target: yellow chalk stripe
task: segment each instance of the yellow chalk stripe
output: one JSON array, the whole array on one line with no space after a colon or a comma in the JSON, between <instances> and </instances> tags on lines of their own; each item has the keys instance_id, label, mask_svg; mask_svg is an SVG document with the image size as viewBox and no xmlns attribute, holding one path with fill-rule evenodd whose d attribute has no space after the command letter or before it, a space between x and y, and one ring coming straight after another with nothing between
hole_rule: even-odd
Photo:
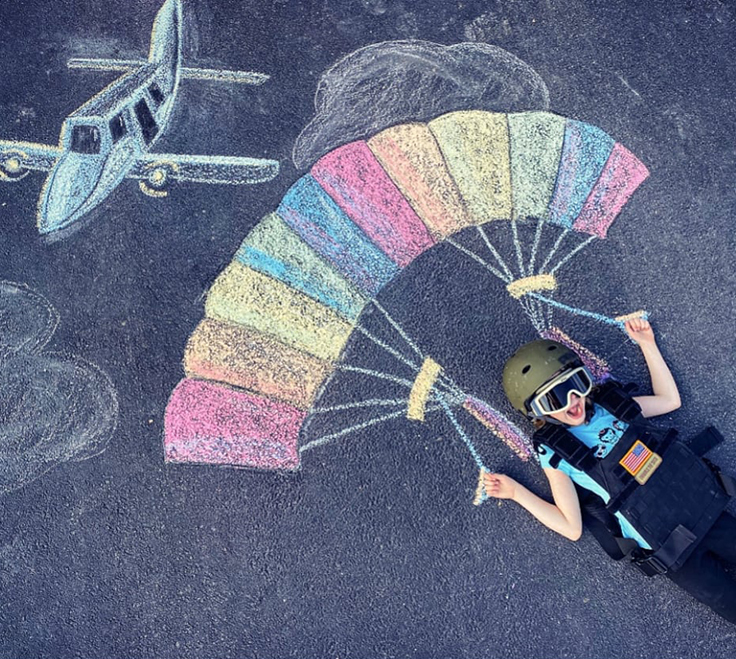
<instances>
[{"instance_id":1,"label":"yellow chalk stripe","mask_svg":"<svg viewBox=\"0 0 736 659\"><path fill-rule=\"evenodd\" d=\"M438 143L447 164L448 169L456 184L472 217L473 224L479 225L495 219L511 219L512 207L509 132L506 114L480 111L460 111L447 114L435 119L428 124Z\"/></svg>"},{"instance_id":2,"label":"yellow chalk stripe","mask_svg":"<svg viewBox=\"0 0 736 659\"><path fill-rule=\"evenodd\" d=\"M547 291L556 290L557 284L555 277L551 274L546 273L531 276L515 280L508 284L506 288L510 295L516 299L520 298L525 294L536 291Z\"/></svg>"},{"instance_id":3,"label":"yellow chalk stripe","mask_svg":"<svg viewBox=\"0 0 736 659\"><path fill-rule=\"evenodd\" d=\"M421 421L425 421L425 410L430 392L438 376L443 368L428 356L424 361L420 370L415 379L410 393L407 414L407 419Z\"/></svg>"},{"instance_id":4,"label":"yellow chalk stripe","mask_svg":"<svg viewBox=\"0 0 736 659\"><path fill-rule=\"evenodd\" d=\"M353 327L341 317L324 305L272 278L236 262L231 262L216 279L207 296L205 312L208 317L240 324L270 335L287 344L324 360L333 361L338 358L348 339Z\"/></svg>"},{"instance_id":5,"label":"yellow chalk stripe","mask_svg":"<svg viewBox=\"0 0 736 659\"><path fill-rule=\"evenodd\" d=\"M640 310L624 315L617 316L613 319L619 322L624 323L630 320L641 318L645 318L648 313L644 310Z\"/></svg>"},{"instance_id":6,"label":"yellow chalk stripe","mask_svg":"<svg viewBox=\"0 0 736 659\"><path fill-rule=\"evenodd\" d=\"M443 156L433 135L426 124L410 123L400 125L384 130L368 140L368 146L416 212L437 239L441 240L464 227L472 224L455 183L447 170Z\"/></svg>"}]
</instances>

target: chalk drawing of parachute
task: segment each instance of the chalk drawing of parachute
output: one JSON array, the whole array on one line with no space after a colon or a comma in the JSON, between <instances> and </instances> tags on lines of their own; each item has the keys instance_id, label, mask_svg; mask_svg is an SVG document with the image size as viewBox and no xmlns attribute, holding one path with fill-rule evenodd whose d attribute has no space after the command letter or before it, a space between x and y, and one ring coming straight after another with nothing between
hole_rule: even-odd
<instances>
[{"instance_id":1,"label":"chalk drawing of parachute","mask_svg":"<svg viewBox=\"0 0 736 659\"><path fill-rule=\"evenodd\" d=\"M541 335L571 341L550 319L553 307L618 325L623 321L574 308L554 299L557 271L594 238L602 238L633 192L648 175L647 169L633 154L597 127L547 112L497 113L459 110L425 123L408 123L385 129L371 138L345 144L324 155L287 192L276 211L262 219L246 237L232 262L217 278L206 297L205 316L189 339L184 360L186 375L172 393L165 416L165 460L172 462L208 463L279 470L297 470L303 453L354 431L401 415L418 421L434 410L446 414L479 468L486 467L459 419L462 410L479 420L525 460L531 453L529 439L496 409L461 390L432 358L424 353L375 298L383 287L425 250L447 241L502 280ZM368 376L388 378L406 394L397 400L368 399L360 404L377 408L376 417L349 428L341 428L300 446L300 430L316 416L338 409L314 406L331 374L344 369L362 371ZM359 332L398 360L412 376L400 378L340 363L351 333ZM367 306L384 316L395 334L399 348L373 335L360 320ZM489 238L488 228L506 226L511 247L505 257ZM454 233L474 226L487 258ZM521 226L531 227L532 236L522 251ZM541 254L542 235L552 234L552 245Z\"/></svg>"}]
</instances>

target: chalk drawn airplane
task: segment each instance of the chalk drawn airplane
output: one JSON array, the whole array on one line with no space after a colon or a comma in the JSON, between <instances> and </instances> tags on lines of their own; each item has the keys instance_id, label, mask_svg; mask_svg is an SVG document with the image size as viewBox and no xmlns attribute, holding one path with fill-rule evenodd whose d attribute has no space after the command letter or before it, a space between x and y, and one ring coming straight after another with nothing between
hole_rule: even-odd
<instances>
[{"instance_id":1,"label":"chalk drawn airplane","mask_svg":"<svg viewBox=\"0 0 736 659\"><path fill-rule=\"evenodd\" d=\"M182 21L182 0L165 0L154 21L148 60L72 59L67 63L70 68L125 72L121 76L66 118L62 127L58 146L16 141L0 141L0 181L14 181L23 178L30 170L49 171L38 202L37 224L40 234L50 234L71 225L106 199L126 177L138 179L141 191L152 196L164 197L168 186L173 180L206 183L241 184L265 182L278 175L279 163L272 160L238 157L149 153L166 129L175 103L181 77L235 83L261 84L269 78L261 73L181 67Z\"/></svg>"}]
</instances>

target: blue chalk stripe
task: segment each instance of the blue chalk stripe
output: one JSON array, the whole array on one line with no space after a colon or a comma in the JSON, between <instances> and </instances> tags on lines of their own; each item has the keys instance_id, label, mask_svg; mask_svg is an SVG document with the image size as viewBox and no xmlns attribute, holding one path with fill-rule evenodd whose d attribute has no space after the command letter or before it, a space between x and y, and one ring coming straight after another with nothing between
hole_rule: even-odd
<instances>
[{"instance_id":1,"label":"blue chalk stripe","mask_svg":"<svg viewBox=\"0 0 736 659\"><path fill-rule=\"evenodd\" d=\"M352 299L342 295L337 291L318 281L307 279L304 272L296 266L285 262L248 245L243 243L236 254L237 260L243 264L279 280L331 308L349 320L354 321L360 314L365 302L358 298Z\"/></svg>"},{"instance_id":2,"label":"blue chalk stripe","mask_svg":"<svg viewBox=\"0 0 736 659\"><path fill-rule=\"evenodd\" d=\"M594 312L579 309L562 303L543 296L537 293L528 293L527 296L532 297L546 304L566 311L573 314L593 319L606 324L622 328L624 323L613 318Z\"/></svg>"},{"instance_id":3,"label":"blue chalk stripe","mask_svg":"<svg viewBox=\"0 0 736 659\"><path fill-rule=\"evenodd\" d=\"M467 434L460 425L451 409L445 399L443 395L438 393L437 399L460 437L463 441L470 452L477 466L482 470L489 471L485 466L478 452Z\"/></svg>"},{"instance_id":4,"label":"blue chalk stripe","mask_svg":"<svg viewBox=\"0 0 736 659\"><path fill-rule=\"evenodd\" d=\"M298 180L287 192L278 208L278 214L308 244L330 262L347 278L372 297L397 274L400 268L374 244L359 227L355 225L352 221L311 175L307 174Z\"/></svg>"},{"instance_id":5,"label":"blue chalk stripe","mask_svg":"<svg viewBox=\"0 0 736 659\"><path fill-rule=\"evenodd\" d=\"M615 144L614 140L598 127L583 122L567 119L558 175L549 209L549 221L554 224L572 228L589 195L601 173Z\"/></svg>"}]
</instances>

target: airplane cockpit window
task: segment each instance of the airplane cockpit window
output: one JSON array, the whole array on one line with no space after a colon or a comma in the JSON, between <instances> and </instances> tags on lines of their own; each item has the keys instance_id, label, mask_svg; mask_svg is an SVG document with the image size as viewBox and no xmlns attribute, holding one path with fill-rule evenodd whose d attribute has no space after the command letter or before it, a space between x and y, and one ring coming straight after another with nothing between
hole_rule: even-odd
<instances>
[{"instance_id":1,"label":"airplane cockpit window","mask_svg":"<svg viewBox=\"0 0 736 659\"><path fill-rule=\"evenodd\" d=\"M109 125L113 143L117 142L125 135L127 131L122 112L111 119Z\"/></svg>"},{"instance_id":2,"label":"airplane cockpit window","mask_svg":"<svg viewBox=\"0 0 736 659\"><path fill-rule=\"evenodd\" d=\"M157 107L161 105L165 99L165 96L156 82L153 82L148 88L149 93L152 99Z\"/></svg>"},{"instance_id":3,"label":"airplane cockpit window","mask_svg":"<svg viewBox=\"0 0 736 659\"><path fill-rule=\"evenodd\" d=\"M144 139L148 145L154 138L158 131L158 127L145 99L140 99L135 106L135 111L136 117L141 128Z\"/></svg>"},{"instance_id":4,"label":"airplane cockpit window","mask_svg":"<svg viewBox=\"0 0 736 659\"><path fill-rule=\"evenodd\" d=\"M96 154L100 152L101 141L99 129L95 126L85 125L77 125L72 128L71 143L71 151L83 154Z\"/></svg>"}]
</instances>

